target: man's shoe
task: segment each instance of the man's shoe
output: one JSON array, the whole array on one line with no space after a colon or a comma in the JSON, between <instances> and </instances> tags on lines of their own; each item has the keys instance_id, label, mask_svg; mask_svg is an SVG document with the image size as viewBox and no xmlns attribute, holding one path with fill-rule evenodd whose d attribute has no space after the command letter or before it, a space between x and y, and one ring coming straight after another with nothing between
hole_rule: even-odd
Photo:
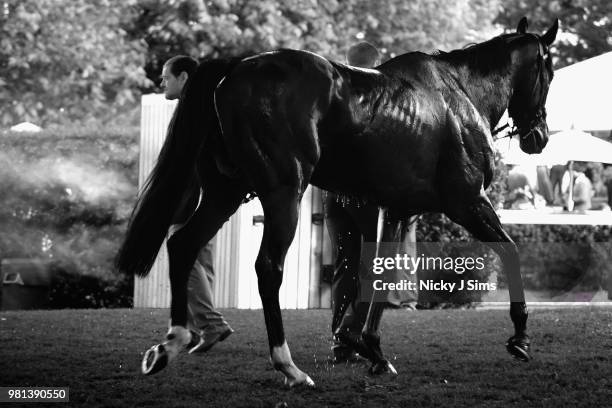
<instances>
[{"instance_id":1,"label":"man's shoe","mask_svg":"<svg viewBox=\"0 0 612 408\"><path fill-rule=\"evenodd\" d=\"M231 335L234 331L229 325L225 325L213 330L205 330L201 336L200 334L200 341L191 348L189 349L189 353L203 353L209 350L217 343L224 340Z\"/></svg>"}]
</instances>

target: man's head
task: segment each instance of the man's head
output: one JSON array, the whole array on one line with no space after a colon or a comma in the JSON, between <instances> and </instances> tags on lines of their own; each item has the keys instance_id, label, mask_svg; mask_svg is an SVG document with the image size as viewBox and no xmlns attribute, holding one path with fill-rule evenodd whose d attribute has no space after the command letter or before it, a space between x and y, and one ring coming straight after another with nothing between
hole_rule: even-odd
<instances>
[{"instance_id":1,"label":"man's head","mask_svg":"<svg viewBox=\"0 0 612 408\"><path fill-rule=\"evenodd\" d=\"M187 56L180 55L171 58L164 64L161 77L162 77L161 87L163 88L166 99L171 100L178 99L181 95L182 90L190 75L194 73L197 67L198 63L195 59Z\"/></svg>"},{"instance_id":2,"label":"man's head","mask_svg":"<svg viewBox=\"0 0 612 408\"><path fill-rule=\"evenodd\" d=\"M380 56L378 50L373 45L368 42L360 42L350 47L347 53L347 60L349 64L354 66L366 68L371 68L378 65Z\"/></svg>"}]
</instances>

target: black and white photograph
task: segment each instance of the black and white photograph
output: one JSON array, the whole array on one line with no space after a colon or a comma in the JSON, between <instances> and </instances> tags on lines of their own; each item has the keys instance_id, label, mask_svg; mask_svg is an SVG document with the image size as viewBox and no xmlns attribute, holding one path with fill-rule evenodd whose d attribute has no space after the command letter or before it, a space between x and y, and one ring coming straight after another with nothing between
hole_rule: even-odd
<instances>
[{"instance_id":1,"label":"black and white photograph","mask_svg":"<svg viewBox=\"0 0 612 408\"><path fill-rule=\"evenodd\" d=\"M601 0L0 0L0 406L296 408L402 407L612 407L612 1Z\"/></svg>"}]
</instances>

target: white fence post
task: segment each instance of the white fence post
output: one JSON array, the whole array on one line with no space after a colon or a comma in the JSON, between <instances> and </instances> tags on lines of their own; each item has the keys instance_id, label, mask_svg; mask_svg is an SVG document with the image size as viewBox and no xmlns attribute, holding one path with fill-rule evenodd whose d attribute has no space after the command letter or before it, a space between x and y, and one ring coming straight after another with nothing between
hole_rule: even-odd
<instances>
[{"instance_id":1,"label":"white fence post","mask_svg":"<svg viewBox=\"0 0 612 408\"><path fill-rule=\"evenodd\" d=\"M145 95L142 98L141 115L139 174L138 189L141 190L149 174L153 168L165 138L166 130L174 109L176 102L167 100L161 95ZM134 288L134 307L170 307L170 286L167 273L168 259L164 242L159 252L158 257L152 269L146 278L135 277Z\"/></svg>"}]
</instances>

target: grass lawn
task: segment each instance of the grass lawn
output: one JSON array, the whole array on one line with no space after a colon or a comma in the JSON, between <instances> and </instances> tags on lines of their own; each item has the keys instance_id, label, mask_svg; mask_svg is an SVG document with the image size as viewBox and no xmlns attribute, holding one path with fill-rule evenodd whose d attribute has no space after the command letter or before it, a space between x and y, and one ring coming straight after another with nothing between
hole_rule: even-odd
<instances>
[{"instance_id":1,"label":"grass lawn","mask_svg":"<svg viewBox=\"0 0 612 408\"><path fill-rule=\"evenodd\" d=\"M284 311L286 331L294 360L316 383L316 388L288 390L282 386L282 377L269 365L266 335L261 311L225 310L224 314L237 333L204 355L184 355L156 376L147 377L140 375L140 362L145 350L164 337L169 311L156 309L118 310L69 310L22 312L0 312L0 386L70 386L70 404L54 403L49 406L125 407L273 407L284 401L288 407L570 407L612 407L612 308L574 308L576 309L532 310L529 323L534 360L526 364L513 360L505 351L504 344L512 329L507 311L489 310L390 311L385 314L382 325L384 349L400 374L395 378L371 378L366 375L367 365L359 364L334 366L330 364L330 310Z\"/></svg>"}]
</instances>

